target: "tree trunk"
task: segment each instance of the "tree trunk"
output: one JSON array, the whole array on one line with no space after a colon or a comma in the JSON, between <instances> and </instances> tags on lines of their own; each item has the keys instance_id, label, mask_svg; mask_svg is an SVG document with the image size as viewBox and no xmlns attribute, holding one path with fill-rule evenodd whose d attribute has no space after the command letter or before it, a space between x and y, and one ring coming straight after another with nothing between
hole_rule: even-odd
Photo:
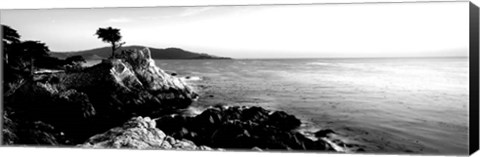
<instances>
[{"instance_id":1,"label":"tree trunk","mask_svg":"<svg viewBox=\"0 0 480 157\"><path fill-rule=\"evenodd\" d=\"M115 58L114 55L115 49L115 45L113 41L112 43L112 54L111 58Z\"/></svg>"}]
</instances>

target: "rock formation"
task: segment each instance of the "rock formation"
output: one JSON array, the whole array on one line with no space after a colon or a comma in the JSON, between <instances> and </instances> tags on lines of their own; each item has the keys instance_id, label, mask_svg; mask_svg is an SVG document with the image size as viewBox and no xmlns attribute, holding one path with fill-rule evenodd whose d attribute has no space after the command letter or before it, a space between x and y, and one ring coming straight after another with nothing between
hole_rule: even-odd
<instances>
[{"instance_id":1,"label":"rock formation","mask_svg":"<svg viewBox=\"0 0 480 157\"><path fill-rule=\"evenodd\" d=\"M146 149L171 149L194 150L213 150L206 146L196 146L193 142L186 140L178 140L166 135L160 130L156 128L156 123L148 117L143 118L141 117L133 118L127 122L121 127L113 128L106 132L101 134L98 134L88 139L86 143L79 146L87 148L123 148Z\"/></svg>"},{"instance_id":2,"label":"rock formation","mask_svg":"<svg viewBox=\"0 0 480 157\"><path fill-rule=\"evenodd\" d=\"M263 149L270 150L274 149L289 150L328 150L333 151L329 144L324 141L320 140L315 141L294 130L302 124L299 119L282 111L269 111L259 107L217 106L209 108L197 116L191 117L175 114L161 117L157 120L158 127L169 135L179 139L186 139L191 140L197 144L202 145L206 145L215 148L255 149Z\"/></svg>"},{"instance_id":3,"label":"rock formation","mask_svg":"<svg viewBox=\"0 0 480 157\"><path fill-rule=\"evenodd\" d=\"M33 79L27 79L9 87L4 96L4 109L3 118L4 126L2 132L4 144L69 145L76 145L89 148L127 148L150 149L174 149L205 150L225 148L232 149L269 150L275 149L288 150L315 150L332 151L337 150L330 141L311 139L296 130L301 125L301 121L294 116L281 111L270 111L260 107L218 106L208 108L197 116L178 114L177 110L187 108L198 96L187 84L180 79L163 71L156 66L148 49L128 50L116 55L113 59L104 60L100 63L88 68L73 71L39 74ZM334 131L322 131L315 134L321 138ZM154 121L148 117L156 118Z\"/></svg>"},{"instance_id":4,"label":"rock formation","mask_svg":"<svg viewBox=\"0 0 480 157\"><path fill-rule=\"evenodd\" d=\"M126 50L116 56L116 59L104 60L100 64L78 73L67 74L59 80L68 88L72 88L88 94L91 101L95 104L105 104L101 107L106 109L109 113L113 112L123 114L149 115L166 111L188 107L197 95L187 84L180 79L170 75L157 67L154 62L150 57L150 52L147 48L142 50Z\"/></svg>"},{"instance_id":5,"label":"rock formation","mask_svg":"<svg viewBox=\"0 0 480 157\"><path fill-rule=\"evenodd\" d=\"M129 50L117 55L115 59L105 60L95 66L78 71L62 73L44 74L37 76L35 80L20 81L20 85L5 93L4 106L9 109L8 117L13 121L26 121L33 122L38 121L53 126L54 130L63 133L71 144L82 142L92 135L99 133L120 125L132 117L137 116L159 116L174 110L188 107L197 95L189 86L180 79L171 75L156 67L148 49L141 50ZM3 141L7 143L21 143L9 141ZM52 144L48 142L44 144Z\"/></svg>"}]
</instances>

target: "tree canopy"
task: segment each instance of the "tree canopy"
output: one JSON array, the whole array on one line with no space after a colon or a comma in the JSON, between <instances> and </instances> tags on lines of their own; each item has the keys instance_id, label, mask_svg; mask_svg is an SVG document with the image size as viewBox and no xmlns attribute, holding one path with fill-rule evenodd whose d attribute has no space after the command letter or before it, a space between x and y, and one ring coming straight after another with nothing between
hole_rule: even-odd
<instances>
[{"instance_id":1,"label":"tree canopy","mask_svg":"<svg viewBox=\"0 0 480 157\"><path fill-rule=\"evenodd\" d=\"M32 78L35 71L34 69L35 67L34 61L38 59L44 58L49 56L48 52L50 51L46 44L39 41L25 41L21 43L21 46L23 50L23 52L29 59L30 57L30 71L32 76Z\"/></svg>"},{"instance_id":2,"label":"tree canopy","mask_svg":"<svg viewBox=\"0 0 480 157\"><path fill-rule=\"evenodd\" d=\"M50 51L48 47L46 44L39 41L25 41L21 43L21 47L23 48L23 52L28 56L35 58L44 57L48 56L48 52Z\"/></svg>"},{"instance_id":3,"label":"tree canopy","mask_svg":"<svg viewBox=\"0 0 480 157\"><path fill-rule=\"evenodd\" d=\"M114 53L116 49L120 47L122 44L120 41L122 37L120 33L120 29L109 27L105 28L99 28L96 32L96 34L100 40L101 39L104 42L111 43L112 47L112 57L114 57Z\"/></svg>"},{"instance_id":4,"label":"tree canopy","mask_svg":"<svg viewBox=\"0 0 480 157\"><path fill-rule=\"evenodd\" d=\"M4 25L0 25L2 26L2 37L3 53L3 58L6 64L7 62L7 65L10 59L9 58L13 53L20 42L20 36L17 32L17 31L8 26Z\"/></svg>"},{"instance_id":5,"label":"tree canopy","mask_svg":"<svg viewBox=\"0 0 480 157\"><path fill-rule=\"evenodd\" d=\"M68 65L75 65L80 67L82 62L86 62L84 58L80 56L73 56L65 60L50 56L50 50L48 46L44 43L40 41L31 41L33 40L22 41L18 32L14 29L6 25L1 25L2 33L3 56L3 61L4 70L9 75L5 75L6 84L14 82L17 80L30 78L32 79L35 72L35 68L60 69L66 69L65 66Z\"/></svg>"},{"instance_id":6,"label":"tree canopy","mask_svg":"<svg viewBox=\"0 0 480 157\"><path fill-rule=\"evenodd\" d=\"M4 25L2 25L2 31L3 35L2 40L3 44L7 44L18 43L20 42L20 36L17 32L17 31L8 26Z\"/></svg>"}]
</instances>

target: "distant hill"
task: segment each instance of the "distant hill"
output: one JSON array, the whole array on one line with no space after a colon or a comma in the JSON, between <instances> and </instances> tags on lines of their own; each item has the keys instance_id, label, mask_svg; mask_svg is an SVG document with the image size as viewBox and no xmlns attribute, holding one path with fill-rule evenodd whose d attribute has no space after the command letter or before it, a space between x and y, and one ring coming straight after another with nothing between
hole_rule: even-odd
<instances>
[{"instance_id":1,"label":"distant hill","mask_svg":"<svg viewBox=\"0 0 480 157\"><path fill-rule=\"evenodd\" d=\"M153 48L149 47L153 59L232 59L227 57L220 57L207 54L203 53L197 53L184 50L177 48L169 48L163 49ZM70 56L78 55L82 56L86 59L102 59L110 57L111 53L111 47L101 47L103 48L98 48L87 50L82 51L66 52L51 52L50 54L55 57L62 58L66 58ZM127 49L141 49L146 46L126 46L121 48L122 50Z\"/></svg>"}]
</instances>

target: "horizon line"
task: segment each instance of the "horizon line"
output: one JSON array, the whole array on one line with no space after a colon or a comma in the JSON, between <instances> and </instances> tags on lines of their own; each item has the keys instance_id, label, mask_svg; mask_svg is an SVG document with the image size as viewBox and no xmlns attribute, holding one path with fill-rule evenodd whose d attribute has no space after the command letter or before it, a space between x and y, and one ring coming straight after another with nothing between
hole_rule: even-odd
<instances>
[{"instance_id":1,"label":"horizon line","mask_svg":"<svg viewBox=\"0 0 480 157\"><path fill-rule=\"evenodd\" d=\"M225 57L229 58L242 60L257 59L273 60L290 59L396 59L396 58L401 59L405 59L426 58L469 58L468 54L467 56L393 56L389 57L381 56L374 56L364 57L366 56L358 57L346 57L342 56L336 57L287 57L273 58L275 57L269 58L236 58L228 56L218 56L221 57ZM203 53L205 52L197 52L188 50L178 47L168 47L162 48L147 46L136 44L132 44L134 45L128 45L120 47L119 49L127 47L143 47L151 49L151 48L156 49L162 49L175 48L182 49L182 50L194 53ZM80 50L70 51L50 51L50 53L59 53L63 54L70 53L76 53L84 51L88 51L98 49L106 48L110 48L110 46L105 46L101 47L93 48ZM218 55L207 53L204 54L212 55L216 56Z\"/></svg>"},{"instance_id":2,"label":"horizon line","mask_svg":"<svg viewBox=\"0 0 480 157\"><path fill-rule=\"evenodd\" d=\"M403 57L314 57L308 58L304 57L294 58L296 57L286 58L237 58L227 57L235 60L279 60L298 59L436 59L455 58L469 58L469 56L430 56L410 57L405 57L401 56ZM192 60L190 59L154 59L157 60ZM216 59L212 59L210 60L214 60Z\"/></svg>"}]
</instances>

